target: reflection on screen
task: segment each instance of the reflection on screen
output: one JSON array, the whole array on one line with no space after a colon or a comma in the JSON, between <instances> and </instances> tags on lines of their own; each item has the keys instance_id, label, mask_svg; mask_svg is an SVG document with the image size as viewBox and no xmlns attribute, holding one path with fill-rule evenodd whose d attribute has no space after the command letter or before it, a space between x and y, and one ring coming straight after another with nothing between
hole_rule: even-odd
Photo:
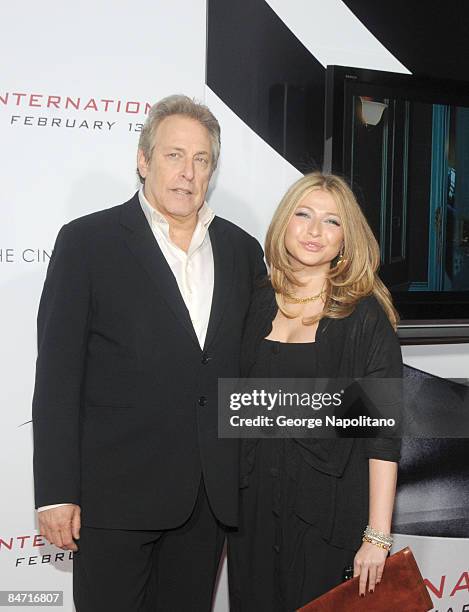
<instances>
[{"instance_id":1,"label":"reflection on screen","mask_svg":"<svg viewBox=\"0 0 469 612\"><path fill-rule=\"evenodd\" d=\"M409 99L388 97L368 86L352 93L346 101L345 150L345 165L369 222L380 244L382 265L380 275L392 291L469 291L469 107L426 103Z\"/></svg>"}]
</instances>

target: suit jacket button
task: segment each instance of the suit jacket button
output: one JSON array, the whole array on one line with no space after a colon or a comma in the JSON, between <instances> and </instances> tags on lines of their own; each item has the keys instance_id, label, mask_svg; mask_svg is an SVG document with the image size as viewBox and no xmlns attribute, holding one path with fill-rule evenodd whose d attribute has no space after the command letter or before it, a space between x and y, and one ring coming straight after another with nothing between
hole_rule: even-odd
<instances>
[{"instance_id":1,"label":"suit jacket button","mask_svg":"<svg viewBox=\"0 0 469 612\"><path fill-rule=\"evenodd\" d=\"M201 361L203 365L207 365L211 358L207 355L205 353L202 357Z\"/></svg>"},{"instance_id":2,"label":"suit jacket button","mask_svg":"<svg viewBox=\"0 0 469 612\"><path fill-rule=\"evenodd\" d=\"M198 402L199 406L203 407L206 406L207 402L207 398L204 396L200 396Z\"/></svg>"}]
</instances>

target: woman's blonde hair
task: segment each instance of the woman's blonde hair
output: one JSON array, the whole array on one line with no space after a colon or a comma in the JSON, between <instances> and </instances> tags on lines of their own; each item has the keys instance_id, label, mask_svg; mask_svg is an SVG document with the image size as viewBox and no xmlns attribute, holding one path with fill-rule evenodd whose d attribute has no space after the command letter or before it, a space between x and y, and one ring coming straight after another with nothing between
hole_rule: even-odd
<instances>
[{"instance_id":1,"label":"woman's blonde hair","mask_svg":"<svg viewBox=\"0 0 469 612\"><path fill-rule=\"evenodd\" d=\"M351 189L343 179L337 176L314 172L304 176L292 185L282 199L273 217L266 236L265 252L270 271L271 282L276 294L278 306L286 316L292 317L285 308L284 296L290 293L293 286L301 286L301 282L297 280L291 258L285 246L285 235L288 224L303 197L315 190L323 190L330 194L336 203L341 221L344 236L341 256L332 261L327 280L326 300L323 311L317 315L304 320L304 324L313 324L323 317L338 318L347 317L354 309L358 301L365 296L373 294L379 301L394 328L396 328L399 317L393 305L390 293L377 274L380 262L379 246Z\"/></svg>"}]
</instances>

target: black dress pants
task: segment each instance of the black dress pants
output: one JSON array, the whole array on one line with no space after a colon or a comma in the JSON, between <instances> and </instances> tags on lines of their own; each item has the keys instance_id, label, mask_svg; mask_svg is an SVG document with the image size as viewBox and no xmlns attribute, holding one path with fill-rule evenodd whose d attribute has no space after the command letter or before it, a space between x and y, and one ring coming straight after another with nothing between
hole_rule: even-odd
<instances>
[{"instance_id":1,"label":"black dress pants","mask_svg":"<svg viewBox=\"0 0 469 612\"><path fill-rule=\"evenodd\" d=\"M224 530L211 511L202 481L196 503L189 520L179 528L165 531L119 530L82 527L78 544L79 550L74 554L73 577L74 602L77 612L182 612L211 612L214 587L225 535Z\"/></svg>"}]
</instances>

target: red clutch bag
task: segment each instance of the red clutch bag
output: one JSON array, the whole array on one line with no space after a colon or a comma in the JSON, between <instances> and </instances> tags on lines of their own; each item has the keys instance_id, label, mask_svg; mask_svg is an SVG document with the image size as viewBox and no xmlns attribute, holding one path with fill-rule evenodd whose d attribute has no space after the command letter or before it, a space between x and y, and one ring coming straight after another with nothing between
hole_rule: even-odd
<instances>
[{"instance_id":1,"label":"red clutch bag","mask_svg":"<svg viewBox=\"0 0 469 612\"><path fill-rule=\"evenodd\" d=\"M404 612L427 612L434 607L414 557L410 548L407 547L392 555L387 559L380 584L376 587L373 593L367 592L365 596L360 598L358 588L359 577L350 579L302 607L298 612L394 612L398 610Z\"/></svg>"}]
</instances>

